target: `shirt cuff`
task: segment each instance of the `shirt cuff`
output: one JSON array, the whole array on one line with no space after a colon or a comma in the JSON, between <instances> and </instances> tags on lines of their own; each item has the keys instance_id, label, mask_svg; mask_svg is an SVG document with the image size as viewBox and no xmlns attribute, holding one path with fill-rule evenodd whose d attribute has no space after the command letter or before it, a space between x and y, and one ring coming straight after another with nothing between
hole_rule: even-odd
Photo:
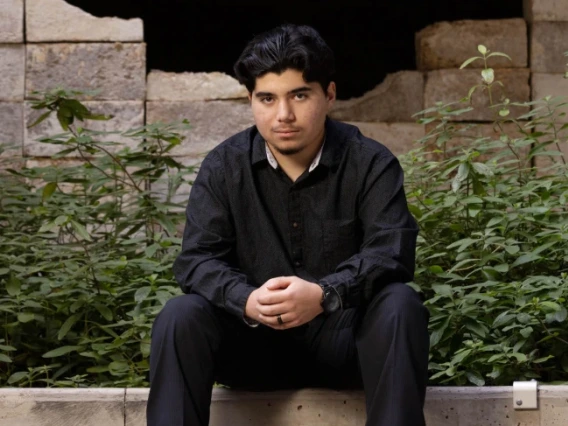
<instances>
[{"instance_id":1,"label":"shirt cuff","mask_svg":"<svg viewBox=\"0 0 568 426\"><path fill-rule=\"evenodd\" d=\"M243 320L245 323L247 325L252 328L255 328L259 326L261 324L257 321L252 319L245 316L243 316Z\"/></svg>"},{"instance_id":2,"label":"shirt cuff","mask_svg":"<svg viewBox=\"0 0 568 426\"><path fill-rule=\"evenodd\" d=\"M319 284L331 287L339 296L341 300L341 304L343 309L351 306L350 301L348 295L349 294L348 290L353 280L352 274L347 271L341 271L326 276L318 281Z\"/></svg>"},{"instance_id":3,"label":"shirt cuff","mask_svg":"<svg viewBox=\"0 0 568 426\"><path fill-rule=\"evenodd\" d=\"M245 318L245 314L246 304L250 295L256 288L245 282L241 282L236 284L226 291L225 300L225 307L226 311L236 316L241 318Z\"/></svg>"}]
</instances>

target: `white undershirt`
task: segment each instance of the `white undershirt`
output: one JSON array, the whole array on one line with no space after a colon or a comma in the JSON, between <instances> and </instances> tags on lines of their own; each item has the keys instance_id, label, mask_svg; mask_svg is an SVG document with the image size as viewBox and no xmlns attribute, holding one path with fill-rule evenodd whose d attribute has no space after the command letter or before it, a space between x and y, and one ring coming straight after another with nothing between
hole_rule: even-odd
<instances>
[{"instance_id":1,"label":"white undershirt","mask_svg":"<svg viewBox=\"0 0 568 426\"><path fill-rule=\"evenodd\" d=\"M324 143L325 145L325 139L320 148L320 149L311 164L308 170L310 174L319 164L322 155L323 149ZM267 143L265 141L265 147L266 151L267 159L269 163L274 169L278 169L278 163L274 156L270 150Z\"/></svg>"}]
</instances>

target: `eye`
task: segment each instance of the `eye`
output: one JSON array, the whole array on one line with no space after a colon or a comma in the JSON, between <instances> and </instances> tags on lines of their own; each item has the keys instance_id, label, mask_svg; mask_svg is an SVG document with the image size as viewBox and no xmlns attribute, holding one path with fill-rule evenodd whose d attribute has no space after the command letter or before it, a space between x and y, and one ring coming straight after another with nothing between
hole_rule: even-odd
<instances>
[{"instance_id":1,"label":"eye","mask_svg":"<svg viewBox=\"0 0 568 426\"><path fill-rule=\"evenodd\" d=\"M297 93L295 96L296 100L303 100L308 98L307 94L303 93Z\"/></svg>"},{"instance_id":2,"label":"eye","mask_svg":"<svg viewBox=\"0 0 568 426\"><path fill-rule=\"evenodd\" d=\"M261 102L265 104L269 104L273 102L273 97L270 97L269 96L261 98Z\"/></svg>"}]
</instances>

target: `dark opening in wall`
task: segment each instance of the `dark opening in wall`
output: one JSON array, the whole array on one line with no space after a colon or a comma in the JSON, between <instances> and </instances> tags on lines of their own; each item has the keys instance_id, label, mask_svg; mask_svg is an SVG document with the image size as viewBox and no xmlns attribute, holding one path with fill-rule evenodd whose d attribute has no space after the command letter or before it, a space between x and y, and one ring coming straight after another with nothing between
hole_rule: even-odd
<instances>
[{"instance_id":1,"label":"dark opening in wall","mask_svg":"<svg viewBox=\"0 0 568 426\"><path fill-rule=\"evenodd\" d=\"M522 0L483 0L467 1L445 0L321 0L317 1L289 0L282 2L271 2L264 0L216 0L66 0L97 16L141 17L144 21L145 39L148 45L148 68L174 72L192 71L203 72L221 71L233 75L232 66L247 42L252 36L283 23L309 24L315 27L335 52L337 61L337 81L339 98L344 99L359 96L374 87L384 79L387 73L416 69L414 34L423 28L438 21L468 19L501 19L523 16Z\"/></svg>"}]
</instances>

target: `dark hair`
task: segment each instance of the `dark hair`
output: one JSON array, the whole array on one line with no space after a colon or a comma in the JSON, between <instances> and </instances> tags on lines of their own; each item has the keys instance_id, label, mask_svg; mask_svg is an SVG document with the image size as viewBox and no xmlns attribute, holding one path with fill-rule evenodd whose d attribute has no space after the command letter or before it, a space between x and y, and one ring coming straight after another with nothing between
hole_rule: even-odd
<instances>
[{"instance_id":1,"label":"dark hair","mask_svg":"<svg viewBox=\"0 0 568 426\"><path fill-rule=\"evenodd\" d=\"M245 85L250 93L254 90L257 78L271 72L280 74L288 69L294 69L303 73L303 77L306 82L318 82L325 93L335 73L335 64L333 52L316 30L311 27L286 24L256 36L249 42L234 66L234 70L239 82Z\"/></svg>"}]
</instances>

